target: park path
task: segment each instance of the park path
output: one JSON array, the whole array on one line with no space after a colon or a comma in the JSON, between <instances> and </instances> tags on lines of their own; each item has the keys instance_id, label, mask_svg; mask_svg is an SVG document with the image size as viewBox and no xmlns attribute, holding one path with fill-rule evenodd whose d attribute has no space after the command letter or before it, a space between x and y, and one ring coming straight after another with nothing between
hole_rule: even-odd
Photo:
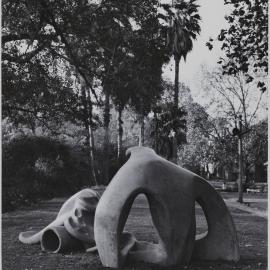
<instances>
[{"instance_id":1,"label":"park path","mask_svg":"<svg viewBox=\"0 0 270 270\"><path fill-rule=\"evenodd\" d=\"M235 198L231 198L229 199L224 199L225 202L227 206L234 208L236 208L240 210L245 211L253 215L261 217L266 219L268 218L267 203L267 198L247 198L243 201L250 204L250 206L237 202ZM262 210L251 206L255 203L260 204L264 204L266 209L264 210Z\"/></svg>"}]
</instances>

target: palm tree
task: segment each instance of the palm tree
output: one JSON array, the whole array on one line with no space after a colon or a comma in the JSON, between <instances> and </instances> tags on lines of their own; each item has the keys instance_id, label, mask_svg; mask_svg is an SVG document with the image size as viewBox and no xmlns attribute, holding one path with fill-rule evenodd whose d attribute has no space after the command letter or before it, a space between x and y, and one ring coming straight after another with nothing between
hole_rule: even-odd
<instances>
[{"instance_id":1,"label":"palm tree","mask_svg":"<svg viewBox=\"0 0 270 270\"><path fill-rule=\"evenodd\" d=\"M174 96L174 105L177 110L179 103L179 66L181 58L183 57L185 61L188 53L192 50L193 46L193 41L200 32L200 27L199 22L201 19L198 13L198 5L196 4L196 0L185 1L183 0L175 0L172 6L176 12L173 12L169 6L165 6L164 9L168 12L170 20L170 26L168 29L168 43L171 53L174 57L175 65L175 73ZM177 158L177 142L175 137L174 140L174 147L173 162L177 163L176 162Z\"/></svg>"},{"instance_id":2,"label":"palm tree","mask_svg":"<svg viewBox=\"0 0 270 270\"><path fill-rule=\"evenodd\" d=\"M181 58L183 57L185 61L187 53L191 51L193 47L193 43L191 38L185 29L182 28L181 24L181 20L177 17L173 22L172 29L173 35L172 33L172 38L171 43L172 41L172 47L175 64L175 74L174 95L174 104L176 108L178 108L179 88L179 67Z\"/></svg>"},{"instance_id":3,"label":"palm tree","mask_svg":"<svg viewBox=\"0 0 270 270\"><path fill-rule=\"evenodd\" d=\"M179 77L179 66L181 58L183 57L185 61L188 53L192 50L193 46L193 41L201 31L199 23L201 19L198 13L198 6L195 2L197 0L191 0L187 2L183 0L178 0L176 4L174 2L173 7L177 10L175 14L169 13L171 14L170 19L171 23L170 24L168 39L169 43L168 44L175 61L175 76L174 103L176 107L178 107Z\"/></svg>"}]
</instances>

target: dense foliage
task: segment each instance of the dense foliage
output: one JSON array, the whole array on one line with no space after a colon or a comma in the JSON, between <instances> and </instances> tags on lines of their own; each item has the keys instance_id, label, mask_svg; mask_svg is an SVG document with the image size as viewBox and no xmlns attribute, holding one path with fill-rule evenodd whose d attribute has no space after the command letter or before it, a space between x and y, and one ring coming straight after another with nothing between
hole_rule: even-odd
<instances>
[{"instance_id":1,"label":"dense foliage","mask_svg":"<svg viewBox=\"0 0 270 270\"><path fill-rule=\"evenodd\" d=\"M30 203L41 198L50 198L57 195L64 195L71 194L87 183L87 166L83 166L83 160L76 159L75 155L71 155L71 149L58 141L44 137L18 137L3 145L3 170L2 185L4 190L2 198L3 206L3 211L9 210L25 203Z\"/></svg>"},{"instance_id":2,"label":"dense foliage","mask_svg":"<svg viewBox=\"0 0 270 270\"><path fill-rule=\"evenodd\" d=\"M266 75L268 71L268 0L225 0L225 4L231 7L231 13L227 16L225 18L228 24L228 28L222 29L217 39L222 42L222 49L225 53L226 57L219 60L219 62L222 66L225 74L237 74L239 71L245 73L247 82L250 82L257 76L261 77ZM264 81L260 81L257 85L263 92L266 91L266 86ZM210 49L212 48L212 39L207 44Z\"/></svg>"},{"instance_id":3,"label":"dense foliage","mask_svg":"<svg viewBox=\"0 0 270 270\"><path fill-rule=\"evenodd\" d=\"M41 199L46 199L58 196L69 196L84 187L88 187L92 184L89 181L89 167L87 155L87 150L85 147L68 145L58 140L46 137L34 136L19 136L3 144L3 161L2 186L4 190L2 198L2 207L4 212L26 204L30 204ZM111 146L109 161L110 161L109 176L112 178L124 161L118 162L116 155L116 150L115 146ZM102 162L104 158L101 148L96 148L96 165L99 171L103 169ZM100 184L108 184L101 181Z\"/></svg>"}]
</instances>

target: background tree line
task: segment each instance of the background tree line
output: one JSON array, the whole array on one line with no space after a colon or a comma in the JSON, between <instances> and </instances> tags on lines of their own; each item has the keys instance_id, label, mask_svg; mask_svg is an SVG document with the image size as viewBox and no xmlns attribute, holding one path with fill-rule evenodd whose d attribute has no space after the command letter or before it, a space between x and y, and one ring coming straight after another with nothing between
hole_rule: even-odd
<instances>
[{"instance_id":1,"label":"background tree line","mask_svg":"<svg viewBox=\"0 0 270 270\"><path fill-rule=\"evenodd\" d=\"M193 101L188 88L179 82L179 63L192 49L193 43L200 31L200 18L196 0L178 0L169 5L158 1L134 0L73 1L68 0L32 1L3 1L2 6L3 19L2 30L2 59L3 165L3 188L8 191L4 201L4 208L11 209L22 203L45 197L72 193L84 186L93 185L108 184L113 175L125 161L125 148L136 145L144 145L152 147L161 155L172 161L199 172L201 168L224 153L228 156L221 164L232 161L234 145L229 143L234 140L229 134L219 136L215 125L223 121L218 116L211 117L205 108ZM162 68L172 57L175 61L175 81L173 85L162 79ZM261 89L261 93L265 92L263 80L253 74L253 82L258 81L256 87ZM226 130L232 122L230 117L223 126ZM230 109L223 104L224 111L230 113ZM232 73L227 76L233 78L239 74ZM250 125L255 124L256 112ZM249 144L254 147L253 136ZM232 149L223 148L229 144ZM210 82L205 73L205 81ZM226 68L222 66L222 75ZM249 160L258 160L255 156Z\"/></svg>"}]
</instances>

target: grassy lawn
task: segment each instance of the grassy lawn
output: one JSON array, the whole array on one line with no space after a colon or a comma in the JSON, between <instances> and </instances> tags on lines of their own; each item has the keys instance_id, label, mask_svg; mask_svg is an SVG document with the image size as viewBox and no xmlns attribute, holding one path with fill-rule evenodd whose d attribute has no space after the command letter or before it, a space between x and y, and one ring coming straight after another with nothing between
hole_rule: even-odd
<instances>
[{"instance_id":1,"label":"grassy lawn","mask_svg":"<svg viewBox=\"0 0 270 270\"><path fill-rule=\"evenodd\" d=\"M21 231L32 230L39 230L52 221L55 217L64 199L55 199L43 202L37 205L12 212L6 213L2 215L2 270L34 270L39 269L48 270L53 269L66 270L77 269L75 270L89 269L94 270L103 269L97 253L95 254L85 253L81 251L65 254L53 254L45 253L41 251L40 245L23 245L18 240L18 235ZM169 269L184 269L195 270L218 269L222 270L237 269L245 269L254 270L267 268L267 220L244 211L231 207L230 210L236 225L240 246L241 260L237 263L219 262L193 262L187 266L179 266ZM156 238L147 202L143 196L139 196L135 201L127 222L125 229L130 232L134 233L137 239L156 242ZM208 229L202 210L196 205L196 214L197 232L200 233ZM124 269L137 270L157 269L157 267L151 265L140 263L128 262ZM233 194L223 193L224 198L232 198ZM252 198L252 193L248 198Z\"/></svg>"}]
</instances>

